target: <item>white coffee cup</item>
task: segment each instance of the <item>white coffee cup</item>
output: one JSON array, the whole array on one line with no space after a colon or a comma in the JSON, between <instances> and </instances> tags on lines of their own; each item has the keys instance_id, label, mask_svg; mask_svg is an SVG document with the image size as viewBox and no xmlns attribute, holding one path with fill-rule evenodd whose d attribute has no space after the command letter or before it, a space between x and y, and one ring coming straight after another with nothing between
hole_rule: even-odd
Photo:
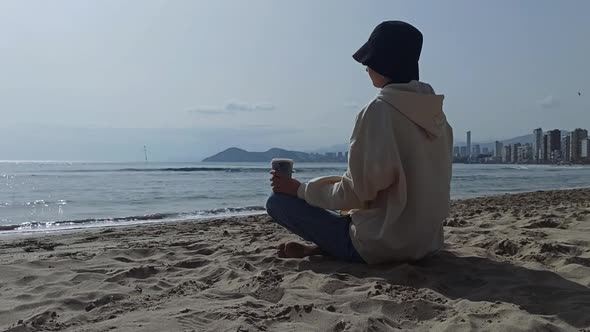
<instances>
[{"instance_id":1,"label":"white coffee cup","mask_svg":"<svg viewBox=\"0 0 590 332\"><path fill-rule=\"evenodd\" d=\"M282 158L274 158L271 162L271 168L278 174L290 178L292 177L293 169L293 161L292 159Z\"/></svg>"}]
</instances>

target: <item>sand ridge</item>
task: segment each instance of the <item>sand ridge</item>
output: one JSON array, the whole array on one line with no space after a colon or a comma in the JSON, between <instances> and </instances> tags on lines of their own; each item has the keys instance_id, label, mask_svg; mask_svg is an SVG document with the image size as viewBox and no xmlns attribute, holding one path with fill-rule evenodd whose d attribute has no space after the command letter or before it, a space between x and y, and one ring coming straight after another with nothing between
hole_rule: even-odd
<instances>
[{"instance_id":1,"label":"sand ridge","mask_svg":"<svg viewBox=\"0 0 590 332\"><path fill-rule=\"evenodd\" d=\"M579 189L487 197L453 202L452 214L445 222L446 249L420 262L370 266L339 262L328 257L316 256L301 260L276 258L276 246L284 240L298 240L264 216L235 217L209 221L149 224L65 233L0 237L0 331L376 331L590 331L590 189Z\"/></svg>"}]
</instances>

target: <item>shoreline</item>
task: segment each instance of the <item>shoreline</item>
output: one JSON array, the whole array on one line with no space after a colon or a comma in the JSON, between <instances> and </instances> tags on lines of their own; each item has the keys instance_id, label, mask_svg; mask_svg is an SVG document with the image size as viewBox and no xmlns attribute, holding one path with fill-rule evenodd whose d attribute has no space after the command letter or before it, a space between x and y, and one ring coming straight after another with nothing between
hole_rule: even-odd
<instances>
[{"instance_id":1,"label":"shoreline","mask_svg":"<svg viewBox=\"0 0 590 332\"><path fill-rule=\"evenodd\" d=\"M48 222L52 224L58 223L67 225L63 227L52 227L50 228L34 227L22 229L16 229L28 226L22 224L16 225L0 225L0 239L12 236L32 236L36 234L47 234L82 231L90 229L99 229L115 227L126 227L138 225L169 223L209 221L219 219L234 217L245 217L262 215L266 213L263 207L253 206L245 208L235 208L238 209L256 209L261 208L261 210L251 210L234 213L222 213L217 215L205 216L189 216L181 218L176 217L159 219L147 219L150 215L130 217L120 217L101 220L96 220L88 219L88 222L76 220L70 221L69 220ZM547 192L577 190L590 189L587 185L586 186L572 187L555 189L531 191L496 193L472 197L451 199L451 203L459 201L469 200L481 198L492 198L500 196L526 194L541 192ZM129 218L138 218L134 220L125 220ZM117 221L112 219L121 219L125 221ZM75 223L73 225L67 223ZM157 213L154 215L161 215Z\"/></svg>"},{"instance_id":2,"label":"shoreline","mask_svg":"<svg viewBox=\"0 0 590 332\"><path fill-rule=\"evenodd\" d=\"M31 237L0 238L0 330L13 332L34 331L187 331L332 331L449 330L528 331L532 330L581 331L590 327L590 259L590 189L546 191L483 197L453 201L451 215L445 222L445 248L427 259L411 263L394 263L371 266L341 262L320 255L302 259L279 259L275 247L283 241L299 239L273 223L267 215L217 218L200 222L186 221L84 230L69 233L37 234Z\"/></svg>"},{"instance_id":3,"label":"shoreline","mask_svg":"<svg viewBox=\"0 0 590 332\"><path fill-rule=\"evenodd\" d=\"M0 239L15 234L27 234L31 235L39 233L52 233L71 232L95 229L109 228L114 227L128 227L137 225L167 223L190 222L196 222L233 217L256 216L267 212L264 210L251 211L232 213L223 213L212 216L192 216L184 218L172 218L135 220L117 221L105 220L107 221L91 221L80 223L73 221L75 225L66 225L66 227L44 228L40 227L20 229L15 228L26 227L22 225L8 225L0 226ZM62 224L72 223L72 221L59 221L54 223L64 223ZM4 229L9 227L14 229Z\"/></svg>"}]
</instances>

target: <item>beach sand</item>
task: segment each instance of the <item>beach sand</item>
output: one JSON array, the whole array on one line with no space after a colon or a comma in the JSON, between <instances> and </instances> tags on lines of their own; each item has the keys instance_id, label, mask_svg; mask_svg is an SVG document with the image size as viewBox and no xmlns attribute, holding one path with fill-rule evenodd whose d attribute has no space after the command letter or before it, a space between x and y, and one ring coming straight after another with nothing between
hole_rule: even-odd
<instances>
[{"instance_id":1,"label":"beach sand","mask_svg":"<svg viewBox=\"0 0 590 332\"><path fill-rule=\"evenodd\" d=\"M346 263L320 256L301 259L277 259L275 248L281 241L298 239L271 222L268 216L231 217L220 220L136 225L54 234L0 237L0 330L15 331L407 331L590 331L590 189L541 192L454 201L451 216L445 223L446 249L420 262L372 266Z\"/></svg>"}]
</instances>

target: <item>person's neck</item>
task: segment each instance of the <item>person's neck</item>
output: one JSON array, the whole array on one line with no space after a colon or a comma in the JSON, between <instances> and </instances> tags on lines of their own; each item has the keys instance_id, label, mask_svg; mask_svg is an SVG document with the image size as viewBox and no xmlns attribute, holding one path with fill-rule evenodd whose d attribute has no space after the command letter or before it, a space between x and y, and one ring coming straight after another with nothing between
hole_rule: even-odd
<instances>
[{"instance_id":1,"label":"person's neck","mask_svg":"<svg viewBox=\"0 0 590 332\"><path fill-rule=\"evenodd\" d=\"M384 83L383 87L385 87L392 84L406 84L410 82L411 81L405 82L400 82L393 80L388 81L385 85Z\"/></svg>"}]
</instances>

